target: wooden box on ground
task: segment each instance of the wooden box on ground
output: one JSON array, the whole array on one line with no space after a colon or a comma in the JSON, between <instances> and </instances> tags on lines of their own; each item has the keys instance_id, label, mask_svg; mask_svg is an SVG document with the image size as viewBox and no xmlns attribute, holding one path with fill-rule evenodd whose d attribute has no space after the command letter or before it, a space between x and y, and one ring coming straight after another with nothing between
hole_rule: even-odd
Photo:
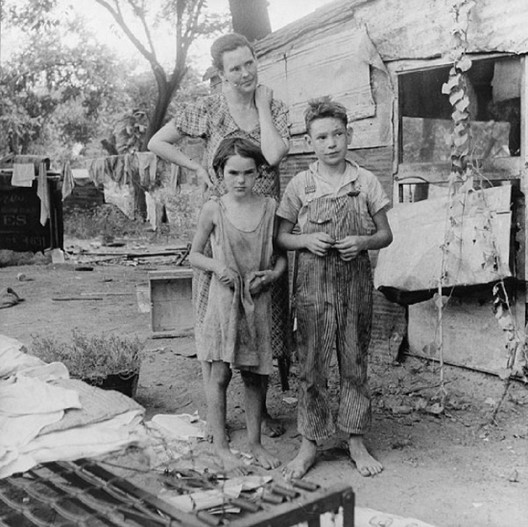
<instances>
[{"instance_id":1,"label":"wooden box on ground","mask_svg":"<svg viewBox=\"0 0 528 527\"><path fill-rule=\"evenodd\" d=\"M192 268L182 267L167 271L152 271L148 273L151 305L151 327L154 337L173 337L185 335L192 333L194 322L192 302Z\"/></svg>"}]
</instances>

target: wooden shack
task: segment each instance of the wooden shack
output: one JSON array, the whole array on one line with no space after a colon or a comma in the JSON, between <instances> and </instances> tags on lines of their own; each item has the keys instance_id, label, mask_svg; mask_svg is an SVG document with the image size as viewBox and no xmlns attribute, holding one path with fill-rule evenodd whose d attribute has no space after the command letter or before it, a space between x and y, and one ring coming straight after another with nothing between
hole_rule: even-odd
<instances>
[{"instance_id":1,"label":"wooden shack","mask_svg":"<svg viewBox=\"0 0 528 527\"><path fill-rule=\"evenodd\" d=\"M468 11L467 53L473 64L467 75L471 103L472 157L478 162L479 170L490 186L512 184L512 229L510 265L514 284L510 291L518 326L524 329L526 314L524 284L526 273L526 218L524 200L528 183L528 110L528 31L528 3L524 0L481 0L474 2L466 0L341 0L331 3L269 35L257 43L260 80L273 88L276 96L288 104L292 121L292 148L281 169L282 189L292 176L313 161L313 155L305 146L302 113L308 99L327 94L346 105L354 132L349 156L377 175L396 207L405 202L432 198L445 192L450 169L451 105L442 89L454 60L452 33L456 23L453 5L457 4L463 17ZM480 288L460 291L449 303L444 313L445 361L496 373L505 367L504 335L493 315L490 283ZM411 353L423 355L436 330L436 313L430 302L417 303L404 308L376 296L375 340L393 355L395 343L400 341L403 318Z\"/></svg>"}]
</instances>

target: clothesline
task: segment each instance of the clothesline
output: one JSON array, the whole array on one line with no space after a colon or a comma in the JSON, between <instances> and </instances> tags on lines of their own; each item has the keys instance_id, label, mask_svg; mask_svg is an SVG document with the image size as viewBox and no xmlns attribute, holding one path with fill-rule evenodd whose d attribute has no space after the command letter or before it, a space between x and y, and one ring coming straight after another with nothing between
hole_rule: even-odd
<instances>
[{"instance_id":1,"label":"clothesline","mask_svg":"<svg viewBox=\"0 0 528 527\"><path fill-rule=\"evenodd\" d=\"M147 191L163 185L175 188L178 182L178 167L160 159L154 154L150 152L135 152L137 153L115 155L88 159L83 162L90 178L96 186L104 183L109 180L113 181L119 185L135 185ZM73 173L70 163L66 162L63 166L62 172L63 178L63 200L70 194L75 184Z\"/></svg>"}]
</instances>

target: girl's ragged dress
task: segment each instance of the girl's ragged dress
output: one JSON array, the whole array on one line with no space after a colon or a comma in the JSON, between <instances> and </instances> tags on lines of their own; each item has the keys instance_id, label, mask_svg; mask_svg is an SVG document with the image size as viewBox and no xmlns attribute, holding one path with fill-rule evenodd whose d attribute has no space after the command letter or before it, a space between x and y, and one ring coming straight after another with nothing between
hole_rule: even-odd
<instances>
[{"instance_id":1,"label":"girl's ragged dress","mask_svg":"<svg viewBox=\"0 0 528 527\"><path fill-rule=\"evenodd\" d=\"M184 111L179 113L173 121L177 129L184 134L194 137L202 137L206 139L206 150L207 166L213 186L209 191L210 196L223 196L226 192L223 179L219 179L211 167L212 160L220 142L227 137L243 137L261 146L261 131L259 125L250 131L241 130L231 115L225 95L221 92L200 99L194 103L186 106ZM289 300L288 273L284 273L271 287L272 295L272 346L274 357L288 363L290 359L291 325L289 321ZM196 333L202 333L209 296L210 273L195 269L192 287ZM278 200L280 196L280 177L278 168L265 165L254 187L254 192L259 195L272 197ZM273 99L271 104L272 120L280 135L285 139L289 139L288 109L282 101ZM205 254L210 255L206 247Z\"/></svg>"},{"instance_id":2,"label":"girl's ragged dress","mask_svg":"<svg viewBox=\"0 0 528 527\"><path fill-rule=\"evenodd\" d=\"M222 285L213 273L209 293L209 297L203 325L196 329L196 342L198 359L208 361L223 361L238 369L246 369L262 375L269 375L272 371L271 323L271 290L267 289L253 296L249 292L249 276L252 271L272 269L273 247L273 229L277 202L272 198L265 198L262 216L256 228L251 231L243 231L234 226L227 216L225 206L221 199L217 199L219 206L219 215L217 224L211 236L213 257L238 273L238 280L233 288Z\"/></svg>"}]
</instances>

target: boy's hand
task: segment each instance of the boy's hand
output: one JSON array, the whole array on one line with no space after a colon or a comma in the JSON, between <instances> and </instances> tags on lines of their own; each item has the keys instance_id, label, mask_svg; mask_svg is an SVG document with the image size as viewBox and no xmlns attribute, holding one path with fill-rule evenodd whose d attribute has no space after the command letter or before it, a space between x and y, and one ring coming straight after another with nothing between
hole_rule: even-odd
<instances>
[{"instance_id":1,"label":"boy's hand","mask_svg":"<svg viewBox=\"0 0 528 527\"><path fill-rule=\"evenodd\" d=\"M237 273L221 263L214 272L221 284L228 287L233 287L238 277Z\"/></svg>"},{"instance_id":2,"label":"boy's hand","mask_svg":"<svg viewBox=\"0 0 528 527\"><path fill-rule=\"evenodd\" d=\"M364 236L348 236L340 240L335 243L334 248L338 250L343 261L349 261L355 259L359 254L361 252L367 249L366 240Z\"/></svg>"},{"instance_id":3,"label":"boy's hand","mask_svg":"<svg viewBox=\"0 0 528 527\"><path fill-rule=\"evenodd\" d=\"M321 257L326 255L327 251L334 246L335 240L331 236L326 233L322 232L317 232L319 233L304 234L304 247L311 252L316 255Z\"/></svg>"},{"instance_id":4,"label":"boy's hand","mask_svg":"<svg viewBox=\"0 0 528 527\"><path fill-rule=\"evenodd\" d=\"M275 273L271 270L265 270L261 271L257 271L249 274L247 278L249 282L249 289L251 294L254 295L258 294L272 284L276 279Z\"/></svg>"}]
</instances>

